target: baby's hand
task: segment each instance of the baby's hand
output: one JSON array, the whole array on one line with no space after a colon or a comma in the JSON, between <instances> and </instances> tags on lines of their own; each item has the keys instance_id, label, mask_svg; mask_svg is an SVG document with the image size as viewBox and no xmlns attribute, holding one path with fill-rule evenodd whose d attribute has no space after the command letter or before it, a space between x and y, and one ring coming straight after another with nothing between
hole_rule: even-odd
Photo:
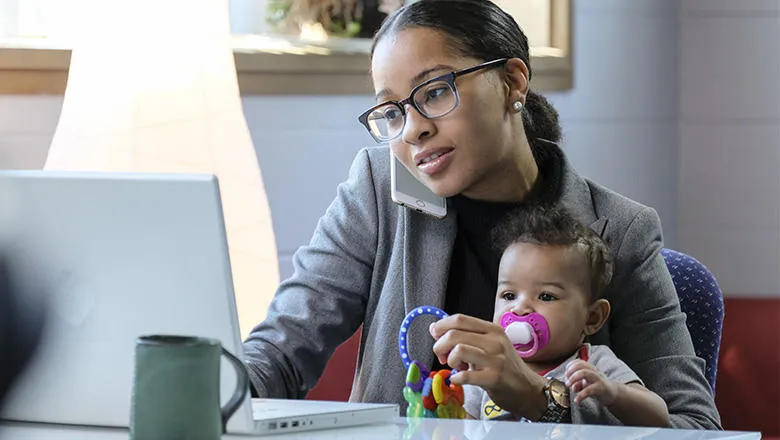
<instances>
[{"instance_id":1,"label":"baby's hand","mask_svg":"<svg viewBox=\"0 0 780 440\"><path fill-rule=\"evenodd\" d=\"M569 387L572 393L578 393L574 401L578 403L589 397L593 397L606 406L610 406L616 399L618 392L618 384L608 379L590 363L578 359L571 362L567 366L565 372L565 382L567 387Z\"/></svg>"}]
</instances>

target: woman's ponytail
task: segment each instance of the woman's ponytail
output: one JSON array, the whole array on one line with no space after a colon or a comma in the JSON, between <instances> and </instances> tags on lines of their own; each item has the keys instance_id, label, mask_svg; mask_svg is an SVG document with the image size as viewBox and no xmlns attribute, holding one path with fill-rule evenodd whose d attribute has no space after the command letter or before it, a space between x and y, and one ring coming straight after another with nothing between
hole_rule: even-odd
<instances>
[{"instance_id":1,"label":"woman's ponytail","mask_svg":"<svg viewBox=\"0 0 780 440\"><path fill-rule=\"evenodd\" d=\"M559 122L559 116L557 111L545 97L529 90L526 100L522 115L525 132L530 143L539 138L558 143L562 137L561 128Z\"/></svg>"}]
</instances>

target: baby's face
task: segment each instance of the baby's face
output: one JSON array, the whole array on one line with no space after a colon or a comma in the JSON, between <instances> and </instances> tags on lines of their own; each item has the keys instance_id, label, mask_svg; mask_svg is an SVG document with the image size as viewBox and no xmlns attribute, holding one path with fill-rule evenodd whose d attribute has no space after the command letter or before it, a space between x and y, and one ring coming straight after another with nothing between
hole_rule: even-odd
<instances>
[{"instance_id":1,"label":"baby's face","mask_svg":"<svg viewBox=\"0 0 780 440\"><path fill-rule=\"evenodd\" d=\"M561 246L545 246L523 243L517 243L510 246L504 253L500 262L497 294L495 302L494 323L498 324L502 315L507 312L512 312L520 316L535 312L542 315L547 321L550 333L550 341L544 348L526 360L530 362L551 362L569 355L577 349L582 342L588 316L588 307L590 302L588 270L584 255L573 247Z\"/></svg>"}]
</instances>

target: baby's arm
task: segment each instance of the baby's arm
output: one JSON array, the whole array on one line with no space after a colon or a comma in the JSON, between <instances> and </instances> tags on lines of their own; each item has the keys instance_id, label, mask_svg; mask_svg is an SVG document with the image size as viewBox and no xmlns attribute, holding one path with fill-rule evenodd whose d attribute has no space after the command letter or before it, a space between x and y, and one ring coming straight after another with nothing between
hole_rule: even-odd
<instances>
[{"instance_id":1,"label":"baby's arm","mask_svg":"<svg viewBox=\"0 0 780 440\"><path fill-rule=\"evenodd\" d=\"M591 364L582 360L575 360L567 366L565 374L566 384L570 389L572 393L578 393L574 403L578 403L589 397L595 398L608 408L610 412L625 425L634 426L648 426L669 427L669 413L665 402L655 393L636 383L625 384L613 381L607 378Z\"/></svg>"}]
</instances>

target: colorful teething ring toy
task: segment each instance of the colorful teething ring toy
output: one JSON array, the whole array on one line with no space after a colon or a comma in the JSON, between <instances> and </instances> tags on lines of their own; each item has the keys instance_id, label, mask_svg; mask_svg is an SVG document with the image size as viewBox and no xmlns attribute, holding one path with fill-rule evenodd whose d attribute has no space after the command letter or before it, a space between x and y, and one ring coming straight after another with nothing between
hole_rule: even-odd
<instances>
[{"instance_id":1,"label":"colorful teething ring toy","mask_svg":"<svg viewBox=\"0 0 780 440\"><path fill-rule=\"evenodd\" d=\"M409 404L406 417L450 418L465 418L465 410L463 409L464 395L462 386L451 383L449 378L454 372L446 369L437 371L431 371L420 362L411 360L408 348L408 331L412 322L416 317L424 315L432 315L440 319L449 316L439 308L428 306L422 306L411 311L404 319L399 332L398 346L402 361L407 370L405 385L403 389L404 398Z\"/></svg>"}]
</instances>

